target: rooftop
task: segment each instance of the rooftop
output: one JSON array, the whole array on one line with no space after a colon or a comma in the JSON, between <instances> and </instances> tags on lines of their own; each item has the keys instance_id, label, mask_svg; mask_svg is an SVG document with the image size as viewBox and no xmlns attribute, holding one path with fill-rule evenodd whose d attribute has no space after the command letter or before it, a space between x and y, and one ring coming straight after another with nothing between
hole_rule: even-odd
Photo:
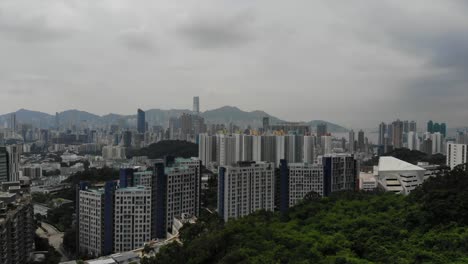
<instances>
[{"instance_id":1,"label":"rooftop","mask_svg":"<svg viewBox=\"0 0 468 264\"><path fill-rule=\"evenodd\" d=\"M379 172L388 171L425 171L425 169L407 162L403 161L393 157L387 156L383 157L380 157L379 161L378 170Z\"/></svg>"}]
</instances>

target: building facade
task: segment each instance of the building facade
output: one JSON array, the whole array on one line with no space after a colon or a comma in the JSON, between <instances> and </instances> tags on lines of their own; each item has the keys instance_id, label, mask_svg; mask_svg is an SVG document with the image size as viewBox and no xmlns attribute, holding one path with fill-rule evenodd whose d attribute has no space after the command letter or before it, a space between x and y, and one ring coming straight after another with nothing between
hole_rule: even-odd
<instances>
[{"instance_id":1,"label":"building facade","mask_svg":"<svg viewBox=\"0 0 468 264\"><path fill-rule=\"evenodd\" d=\"M466 164L468 161L468 145L464 144L460 144L448 143L447 146L447 160L446 165L453 169L457 166L462 164Z\"/></svg>"},{"instance_id":2,"label":"building facade","mask_svg":"<svg viewBox=\"0 0 468 264\"><path fill-rule=\"evenodd\" d=\"M235 165L229 166L224 166L219 168L218 185L218 214L226 221L244 216L261 209L269 211L274 211L275 187L275 168L273 163L267 162L240 162Z\"/></svg>"}]
</instances>

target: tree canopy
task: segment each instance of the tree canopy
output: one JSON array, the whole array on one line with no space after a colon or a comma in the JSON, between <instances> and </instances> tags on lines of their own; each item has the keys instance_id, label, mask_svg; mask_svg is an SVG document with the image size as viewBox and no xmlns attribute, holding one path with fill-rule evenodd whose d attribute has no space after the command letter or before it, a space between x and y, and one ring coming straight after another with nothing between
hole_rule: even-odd
<instances>
[{"instance_id":1,"label":"tree canopy","mask_svg":"<svg viewBox=\"0 0 468 264\"><path fill-rule=\"evenodd\" d=\"M156 159L163 158L168 155L186 158L198 156L198 145L187 141L175 140L164 140L150 145L147 147L139 149L129 149L126 156L130 158L136 156L146 156L151 159Z\"/></svg>"},{"instance_id":2,"label":"tree canopy","mask_svg":"<svg viewBox=\"0 0 468 264\"><path fill-rule=\"evenodd\" d=\"M145 259L144 263L313 263L468 263L468 173L460 168L442 175L429 179L411 195L405 196L389 193L339 192L325 198L317 199L307 199L284 214L260 211L246 217L224 223L214 215L204 215L197 224L184 226L180 233L182 244L174 243L162 248L154 259Z\"/></svg>"}]
</instances>

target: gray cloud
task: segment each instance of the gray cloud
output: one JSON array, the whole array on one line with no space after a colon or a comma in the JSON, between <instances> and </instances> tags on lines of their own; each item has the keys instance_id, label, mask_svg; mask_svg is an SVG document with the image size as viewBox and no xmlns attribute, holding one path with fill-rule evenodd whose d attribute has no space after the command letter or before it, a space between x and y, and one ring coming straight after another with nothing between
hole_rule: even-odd
<instances>
[{"instance_id":1,"label":"gray cloud","mask_svg":"<svg viewBox=\"0 0 468 264\"><path fill-rule=\"evenodd\" d=\"M394 118L409 119L425 122L428 118L445 120L450 125L466 125L466 110L460 110L468 99L468 36L467 1L437 1L427 5L427 0L283 1L229 1L207 0L158 1L142 0L137 4L129 0L72 0L66 1L44 0L32 2L27 0L2 0L0 7L0 95L0 114L21 108L31 108L53 113L58 110L77 108L101 114L112 112L131 113L137 108L190 108L191 96L200 95L203 110L233 104L245 110L261 109L288 121L319 119L331 120L350 127L373 127L382 120L389 121Z\"/></svg>"},{"instance_id":2,"label":"gray cloud","mask_svg":"<svg viewBox=\"0 0 468 264\"><path fill-rule=\"evenodd\" d=\"M191 44L197 47L206 48L231 47L241 45L251 41L254 37L251 31L254 20L253 14L249 12L240 13L232 15L222 16L222 14L201 16L190 19L180 26L179 31L181 35L189 40Z\"/></svg>"},{"instance_id":3,"label":"gray cloud","mask_svg":"<svg viewBox=\"0 0 468 264\"><path fill-rule=\"evenodd\" d=\"M132 50L141 51L146 52L151 51L155 48L154 43L152 39L152 33L142 29L133 29L131 30L126 30L119 34L118 38L123 42L126 47Z\"/></svg>"}]
</instances>

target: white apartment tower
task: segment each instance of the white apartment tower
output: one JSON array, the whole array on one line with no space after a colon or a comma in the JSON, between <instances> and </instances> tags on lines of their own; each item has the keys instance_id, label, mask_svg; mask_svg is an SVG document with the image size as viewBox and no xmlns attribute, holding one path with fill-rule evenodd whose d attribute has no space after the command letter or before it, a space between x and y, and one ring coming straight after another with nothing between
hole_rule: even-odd
<instances>
[{"instance_id":1,"label":"white apartment tower","mask_svg":"<svg viewBox=\"0 0 468 264\"><path fill-rule=\"evenodd\" d=\"M468 161L468 145L464 144L460 144L448 143L447 146L447 166L448 166L452 169L453 169L458 165L462 164L466 164Z\"/></svg>"},{"instance_id":2,"label":"white apartment tower","mask_svg":"<svg viewBox=\"0 0 468 264\"><path fill-rule=\"evenodd\" d=\"M225 221L229 219L245 216L255 211L263 209L263 210L274 211L275 189L275 168L273 163L265 162L241 162L235 165L220 167L218 179L218 212Z\"/></svg>"},{"instance_id":3,"label":"white apartment tower","mask_svg":"<svg viewBox=\"0 0 468 264\"><path fill-rule=\"evenodd\" d=\"M139 186L135 187L128 187L115 190L114 211L114 252L123 252L132 250L138 248L143 247L145 243L151 240L151 191L150 187Z\"/></svg>"}]
</instances>

